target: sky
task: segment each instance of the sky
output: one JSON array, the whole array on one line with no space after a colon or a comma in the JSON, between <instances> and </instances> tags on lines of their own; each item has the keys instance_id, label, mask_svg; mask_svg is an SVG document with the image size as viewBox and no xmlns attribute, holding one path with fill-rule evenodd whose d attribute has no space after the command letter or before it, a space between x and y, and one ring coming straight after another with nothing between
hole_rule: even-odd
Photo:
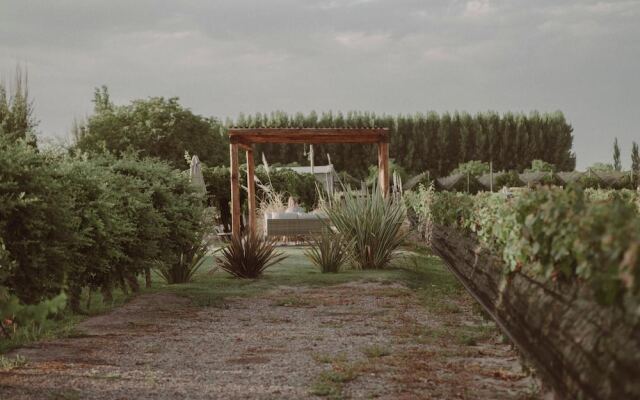
<instances>
[{"instance_id":1,"label":"sky","mask_svg":"<svg viewBox=\"0 0 640 400\"><path fill-rule=\"evenodd\" d=\"M574 128L574 145L579 169L598 161L611 163L613 139L619 138L624 166L628 168L632 141L640 141L640 0L599 1L581 0L205 0L164 1L160 0L0 0L0 76L9 86L17 64L27 68L41 139L68 142L72 121L91 114L94 87L107 85L116 104L151 96L180 97L181 103L199 114L221 118L235 117L241 112L249 113L282 110L290 112L364 110L390 114L435 111L553 112L560 109Z\"/></svg>"}]
</instances>

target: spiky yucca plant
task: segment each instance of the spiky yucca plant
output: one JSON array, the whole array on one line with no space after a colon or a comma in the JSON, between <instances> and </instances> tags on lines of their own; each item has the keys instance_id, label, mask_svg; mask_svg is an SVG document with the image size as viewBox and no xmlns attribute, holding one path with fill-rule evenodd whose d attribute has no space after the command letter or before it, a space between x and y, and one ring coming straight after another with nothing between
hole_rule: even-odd
<instances>
[{"instance_id":1,"label":"spiky yucca plant","mask_svg":"<svg viewBox=\"0 0 640 400\"><path fill-rule=\"evenodd\" d=\"M220 250L220 256L216 257L217 264L224 270L236 277L243 278L254 279L260 277L265 270L270 267L286 258L286 256L276 250L275 240L266 238L258 234L252 232L241 236L233 237L228 245Z\"/></svg>"},{"instance_id":2,"label":"spiky yucca plant","mask_svg":"<svg viewBox=\"0 0 640 400\"><path fill-rule=\"evenodd\" d=\"M398 255L398 249L406 236L401 227L406 217L406 210L403 200L397 195L384 196L376 183L371 190L356 191L349 189L345 189L343 199L329 202L323 202L323 208L332 224L343 237L353 240L352 251L352 262L357 269L379 269L387 267Z\"/></svg>"},{"instance_id":3,"label":"spiky yucca plant","mask_svg":"<svg viewBox=\"0 0 640 400\"><path fill-rule=\"evenodd\" d=\"M349 260L349 256L351 251L352 243L344 238L342 234L327 229L322 231L319 235L313 236L309 241L309 247L305 252L306 257L324 273L335 273L339 272L342 266Z\"/></svg>"}]
</instances>

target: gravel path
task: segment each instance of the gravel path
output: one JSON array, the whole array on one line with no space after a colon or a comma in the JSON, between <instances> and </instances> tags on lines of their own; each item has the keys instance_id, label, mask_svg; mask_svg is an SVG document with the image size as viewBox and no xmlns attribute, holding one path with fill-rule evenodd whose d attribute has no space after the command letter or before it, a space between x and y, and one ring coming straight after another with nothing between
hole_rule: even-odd
<instances>
[{"instance_id":1,"label":"gravel path","mask_svg":"<svg viewBox=\"0 0 640 400\"><path fill-rule=\"evenodd\" d=\"M522 374L519 362L509 346L499 343L495 330L471 311L471 301L466 295L451 299L452 308L434 312L419 305L414 293L403 286L378 282L359 282L315 289L282 287L254 298L230 299L220 308L197 308L183 298L168 294L141 295L116 311L81 322L76 337L40 343L19 350L7 356L22 355L28 360L27 365L8 371L0 371L0 399L239 399L366 398L398 399L435 398L513 399L534 398L529 392L534 381ZM482 332L478 337L469 337L466 332Z\"/></svg>"}]
</instances>

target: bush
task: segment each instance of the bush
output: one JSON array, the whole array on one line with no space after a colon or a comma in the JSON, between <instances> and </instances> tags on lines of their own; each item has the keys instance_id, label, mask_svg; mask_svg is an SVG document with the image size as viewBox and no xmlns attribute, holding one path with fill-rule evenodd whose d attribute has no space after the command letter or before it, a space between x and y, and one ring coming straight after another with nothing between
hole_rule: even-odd
<instances>
[{"instance_id":1,"label":"bush","mask_svg":"<svg viewBox=\"0 0 640 400\"><path fill-rule=\"evenodd\" d=\"M11 143L0 135L0 238L4 245L5 253L4 275L0 284L9 288L22 301L29 304L34 304L60 293L63 287L68 265L74 260L74 254L68 250L73 248L79 239L79 235L75 230L79 218L72 212L73 199L61 179L61 173L56 167L56 161L51 157L38 153L37 150L22 141Z\"/></svg>"},{"instance_id":2,"label":"bush","mask_svg":"<svg viewBox=\"0 0 640 400\"><path fill-rule=\"evenodd\" d=\"M194 276L204 263L209 252L209 247L212 241L207 239L208 234L207 221L202 221L200 230L195 234L195 239L191 244L191 248L183 249L187 251L181 253L180 258L177 262L169 264L160 265L158 271L161 277L169 284L175 284L191 282Z\"/></svg>"},{"instance_id":3,"label":"bush","mask_svg":"<svg viewBox=\"0 0 640 400\"><path fill-rule=\"evenodd\" d=\"M0 332L7 338L11 338L11 331L15 331L18 328L31 325L39 325L43 323L49 315L54 315L61 311L65 308L67 298L65 294L61 294L52 299L43 301L37 304L29 305L23 305L16 296L9 293L9 291L6 287L0 286Z\"/></svg>"},{"instance_id":4,"label":"bush","mask_svg":"<svg viewBox=\"0 0 640 400\"><path fill-rule=\"evenodd\" d=\"M342 266L348 261L352 243L346 240L341 234L332 232L328 228L320 234L311 238L309 242L309 247L305 252L305 254L313 264L319 268L324 273L335 273L339 272Z\"/></svg>"},{"instance_id":5,"label":"bush","mask_svg":"<svg viewBox=\"0 0 640 400\"><path fill-rule=\"evenodd\" d=\"M397 256L397 250L402 243L406 235L401 231L401 227L406 217L406 212L403 200L392 196L384 197L377 184L373 184L373 189L360 192L350 190L344 191L344 200L326 203L323 207L329 218L331 223L343 237L353 240L352 253L352 261L357 269L379 269L387 267Z\"/></svg>"},{"instance_id":6,"label":"bush","mask_svg":"<svg viewBox=\"0 0 640 400\"><path fill-rule=\"evenodd\" d=\"M282 253L276 251L275 240L264 238L258 234L254 233L250 233L240 236L234 236L228 245L222 248L220 252L221 256L216 257L217 264L224 270L237 278L254 279L260 277L265 270L270 267L286 258Z\"/></svg>"},{"instance_id":7,"label":"bush","mask_svg":"<svg viewBox=\"0 0 640 400\"><path fill-rule=\"evenodd\" d=\"M23 304L37 304L59 294L63 288L67 288L69 303L74 311L80 311L80 298L83 288L100 289L108 302L113 287L119 285L124 291L139 289L138 276L144 272L149 277L151 268L161 263L163 267L183 264L200 242L199 230L202 211L202 199L183 174L160 161L139 159L131 156L120 158L105 155L92 159L78 156L71 157L53 153L41 153L22 142L12 143L0 141L0 271L0 286L4 287Z\"/></svg>"}]
</instances>

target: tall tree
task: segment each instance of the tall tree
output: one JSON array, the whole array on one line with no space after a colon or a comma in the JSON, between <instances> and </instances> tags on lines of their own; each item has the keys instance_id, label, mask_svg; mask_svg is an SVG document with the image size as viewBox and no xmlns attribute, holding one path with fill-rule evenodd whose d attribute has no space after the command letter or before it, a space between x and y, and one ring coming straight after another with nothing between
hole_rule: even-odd
<instances>
[{"instance_id":1,"label":"tall tree","mask_svg":"<svg viewBox=\"0 0 640 400\"><path fill-rule=\"evenodd\" d=\"M640 153L638 145L635 141L632 143L631 158L631 169L633 174L636 181L637 183L638 178L640 175Z\"/></svg>"},{"instance_id":2,"label":"tall tree","mask_svg":"<svg viewBox=\"0 0 640 400\"><path fill-rule=\"evenodd\" d=\"M16 71L13 90L8 90L2 82L0 82L0 135L8 137L11 141L22 140L26 141L31 146L36 147L37 143L35 132L38 122L35 118L33 111L33 101L29 98L28 83L28 73L18 66Z\"/></svg>"},{"instance_id":3,"label":"tall tree","mask_svg":"<svg viewBox=\"0 0 640 400\"><path fill-rule=\"evenodd\" d=\"M203 162L210 165L226 164L229 156L226 135L222 134L221 125L217 120L196 115L180 104L177 98L154 97L142 100L135 100L127 105L115 105L111 102L108 90L103 86L94 92L94 113L81 125L75 124L73 130L76 141L75 148L80 151L99 152L106 150L116 154L134 151L146 156L156 157L168 161L174 168L185 169L185 152L198 155ZM248 116L244 121L248 123L256 123Z\"/></svg>"},{"instance_id":4,"label":"tall tree","mask_svg":"<svg viewBox=\"0 0 640 400\"><path fill-rule=\"evenodd\" d=\"M622 168L621 163L621 158L620 150L617 137L616 137L614 141L613 154L613 165L615 170L620 172Z\"/></svg>"}]
</instances>

